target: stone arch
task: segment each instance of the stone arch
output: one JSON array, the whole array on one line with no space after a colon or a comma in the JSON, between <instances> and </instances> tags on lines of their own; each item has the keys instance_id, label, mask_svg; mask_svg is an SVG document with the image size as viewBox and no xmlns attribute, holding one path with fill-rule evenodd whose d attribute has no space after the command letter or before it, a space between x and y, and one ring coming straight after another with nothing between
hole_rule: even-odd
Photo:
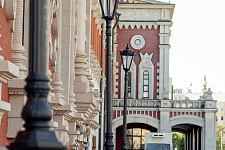
<instances>
[{"instance_id":1,"label":"stone arch","mask_svg":"<svg viewBox=\"0 0 225 150\"><path fill-rule=\"evenodd\" d=\"M172 127L179 124L191 124L196 125L202 127L204 127L204 118L202 118L195 116L186 115L185 117L182 115L178 116L177 116L170 118L170 126Z\"/></svg>"},{"instance_id":2,"label":"stone arch","mask_svg":"<svg viewBox=\"0 0 225 150\"><path fill-rule=\"evenodd\" d=\"M127 124L132 123L141 123L146 124L155 128L158 130L159 128L159 120L155 118L149 116L143 115L127 115ZM122 125L123 125L123 117L121 117L123 116L119 117L113 120L113 128L114 130L118 127Z\"/></svg>"}]
</instances>

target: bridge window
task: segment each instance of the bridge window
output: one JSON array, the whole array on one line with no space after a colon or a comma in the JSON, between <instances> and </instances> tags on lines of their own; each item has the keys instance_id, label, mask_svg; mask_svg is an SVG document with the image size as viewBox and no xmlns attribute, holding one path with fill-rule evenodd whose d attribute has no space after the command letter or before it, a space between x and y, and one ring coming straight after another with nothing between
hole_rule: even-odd
<instances>
[{"instance_id":1,"label":"bridge window","mask_svg":"<svg viewBox=\"0 0 225 150\"><path fill-rule=\"evenodd\" d=\"M145 70L143 73L143 98L149 98L149 72Z\"/></svg>"},{"instance_id":2,"label":"bridge window","mask_svg":"<svg viewBox=\"0 0 225 150\"><path fill-rule=\"evenodd\" d=\"M221 120L223 120L223 116L221 116Z\"/></svg>"},{"instance_id":3,"label":"bridge window","mask_svg":"<svg viewBox=\"0 0 225 150\"><path fill-rule=\"evenodd\" d=\"M128 75L128 98L131 98L131 72L129 70Z\"/></svg>"},{"instance_id":4,"label":"bridge window","mask_svg":"<svg viewBox=\"0 0 225 150\"><path fill-rule=\"evenodd\" d=\"M127 132L127 146L128 150L144 150L145 138L145 133L150 132L150 131L145 129L139 128L130 128L132 129L127 129L126 134Z\"/></svg>"},{"instance_id":5,"label":"bridge window","mask_svg":"<svg viewBox=\"0 0 225 150\"><path fill-rule=\"evenodd\" d=\"M223 107L221 107L221 111L223 111Z\"/></svg>"}]
</instances>

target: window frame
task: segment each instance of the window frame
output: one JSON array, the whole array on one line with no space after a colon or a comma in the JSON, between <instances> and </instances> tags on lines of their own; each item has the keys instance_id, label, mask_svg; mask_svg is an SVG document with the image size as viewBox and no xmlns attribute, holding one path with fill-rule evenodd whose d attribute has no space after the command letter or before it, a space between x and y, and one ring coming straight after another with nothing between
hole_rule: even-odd
<instances>
[{"instance_id":1,"label":"window frame","mask_svg":"<svg viewBox=\"0 0 225 150\"><path fill-rule=\"evenodd\" d=\"M143 73L143 92L142 90L143 94L143 98L148 98L149 98L149 81L150 83L149 78L149 71L148 70L144 70ZM147 96L145 97L145 94L143 93L147 93ZM147 81L147 84L145 84L145 81ZM145 90L145 87L147 87L147 90ZM147 79L144 78L148 77L147 78ZM146 73L148 74L145 74Z\"/></svg>"}]
</instances>

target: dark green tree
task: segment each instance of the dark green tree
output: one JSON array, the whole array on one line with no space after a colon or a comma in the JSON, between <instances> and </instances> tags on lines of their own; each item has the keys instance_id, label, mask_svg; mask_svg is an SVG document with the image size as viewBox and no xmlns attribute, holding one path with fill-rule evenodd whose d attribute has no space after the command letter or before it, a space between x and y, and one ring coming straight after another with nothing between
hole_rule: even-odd
<instances>
[{"instance_id":1,"label":"dark green tree","mask_svg":"<svg viewBox=\"0 0 225 150\"><path fill-rule=\"evenodd\" d=\"M221 130L224 134L224 131L225 127L218 124L217 123L216 130L216 148L217 150L221 149ZM223 146L223 150L225 150L224 144Z\"/></svg>"},{"instance_id":2,"label":"dark green tree","mask_svg":"<svg viewBox=\"0 0 225 150\"><path fill-rule=\"evenodd\" d=\"M185 136L185 135L181 133L177 132L173 132L172 135L172 140L173 148L174 150L176 146L178 150L184 150L184 146L185 142L184 144Z\"/></svg>"}]
</instances>

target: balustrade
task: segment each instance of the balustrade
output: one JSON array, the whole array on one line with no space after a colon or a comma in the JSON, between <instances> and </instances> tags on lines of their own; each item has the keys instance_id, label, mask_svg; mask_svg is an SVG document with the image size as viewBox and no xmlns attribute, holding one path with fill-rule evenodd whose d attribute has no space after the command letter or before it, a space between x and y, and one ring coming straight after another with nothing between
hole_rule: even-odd
<instances>
[{"instance_id":1,"label":"balustrade","mask_svg":"<svg viewBox=\"0 0 225 150\"><path fill-rule=\"evenodd\" d=\"M168 100L169 101L168 104L169 104L169 108L173 108L190 109L195 109L212 108L216 108L216 101L214 100ZM128 107L149 107L153 108L158 107L162 108L163 107L168 107L168 106L162 105L162 101L164 102L167 101L167 100L161 100L143 99L128 99L127 101ZM113 99L113 107L122 107L123 105L123 99Z\"/></svg>"}]
</instances>

